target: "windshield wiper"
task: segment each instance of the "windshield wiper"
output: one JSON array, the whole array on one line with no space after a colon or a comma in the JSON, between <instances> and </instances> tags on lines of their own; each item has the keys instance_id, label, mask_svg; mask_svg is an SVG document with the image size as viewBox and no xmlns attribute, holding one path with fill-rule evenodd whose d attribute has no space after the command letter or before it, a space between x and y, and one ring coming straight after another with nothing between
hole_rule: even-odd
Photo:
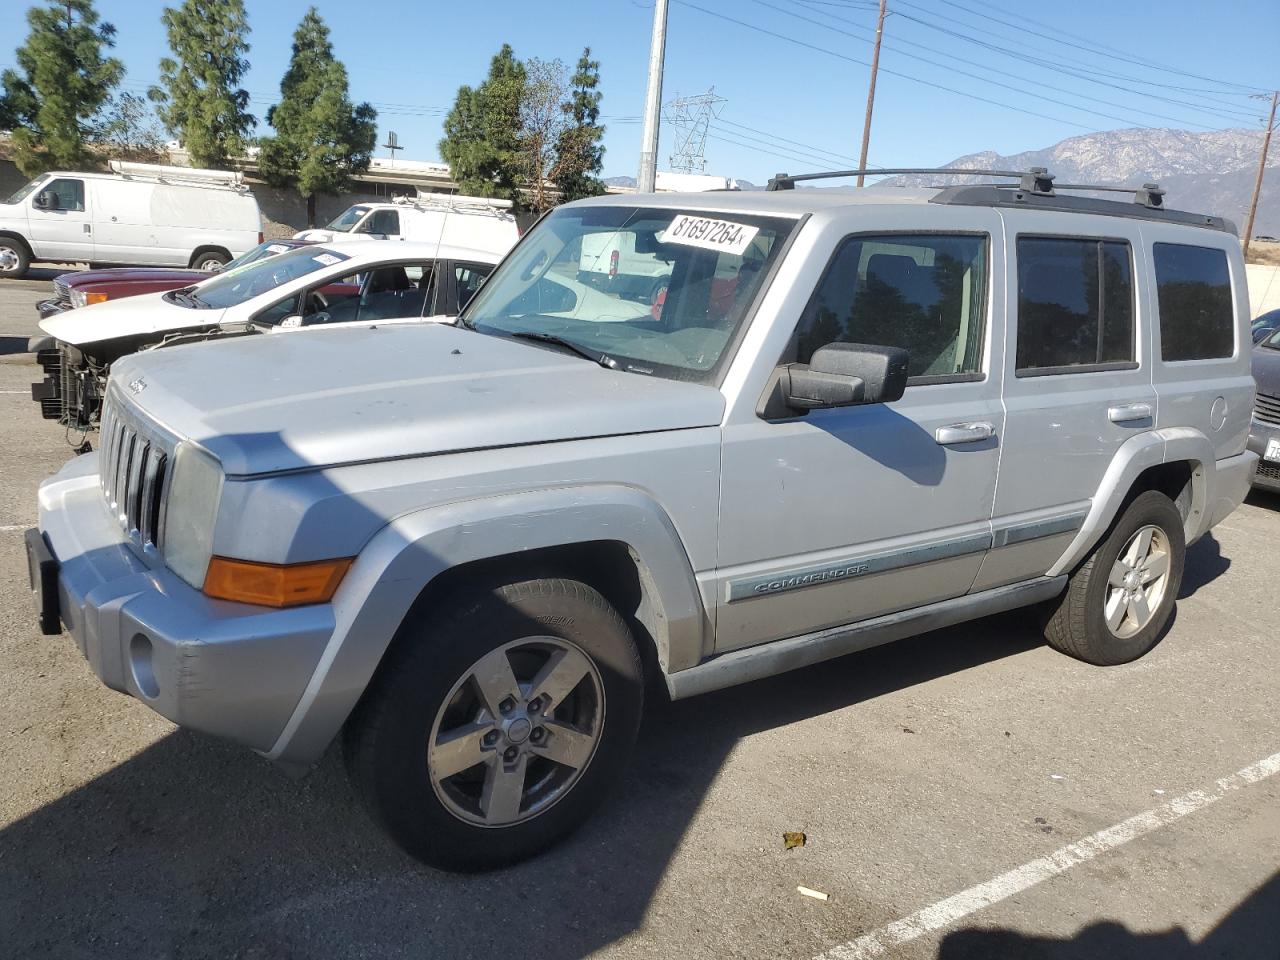
<instances>
[{"instance_id":1,"label":"windshield wiper","mask_svg":"<svg viewBox=\"0 0 1280 960\"><path fill-rule=\"evenodd\" d=\"M568 350L605 368L614 369L618 367L617 361L606 354L588 350L558 335L540 332L526 332L509 333L512 338L521 339L558 346Z\"/></svg>"},{"instance_id":2,"label":"windshield wiper","mask_svg":"<svg viewBox=\"0 0 1280 960\"><path fill-rule=\"evenodd\" d=\"M185 307L198 309L207 307L208 305L190 292L190 287L171 291L167 296L171 301L179 304Z\"/></svg>"}]
</instances>

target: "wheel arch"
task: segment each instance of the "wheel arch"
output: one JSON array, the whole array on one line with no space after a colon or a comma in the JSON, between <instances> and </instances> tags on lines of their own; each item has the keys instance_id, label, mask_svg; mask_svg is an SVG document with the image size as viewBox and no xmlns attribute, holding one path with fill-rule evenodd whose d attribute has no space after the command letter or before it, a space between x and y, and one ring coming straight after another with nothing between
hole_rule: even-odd
<instances>
[{"instance_id":1,"label":"wheel arch","mask_svg":"<svg viewBox=\"0 0 1280 960\"><path fill-rule=\"evenodd\" d=\"M489 498L427 509L398 518L373 537L357 559L334 601L336 629L303 696L268 757L291 764L314 762L340 730L406 622L478 578L493 579L556 576L578 578L599 590L631 625L647 667L665 675L698 663L707 651L711 627L684 544L666 512L644 492L628 487L569 488Z\"/></svg>"},{"instance_id":2,"label":"wheel arch","mask_svg":"<svg viewBox=\"0 0 1280 960\"><path fill-rule=\"evenodd\" d=\"M34 259L34 253L28 239L21 234L15 231L7 229L0 229L0 238L17 241L24 249L29 259Z\"/></svg>"},{"instance_id":3,"label":"wheel arch","mask_svg":"<svg viewBox=\"0 0 1280 960\"><path fill-rule=\"evenodd\" d=\"M1145 433L1129 440L1115 454L1092 501L1092 506L1079 532L1062 556L1047 573L1051 576L1069 572L1082 563L1129 503L1142 492L1155 489L1171 499L1183 517L1185 542L1189 545L1208 531L1212 479L1216 462L1213 444L1203 433L1189 428L1170 428Z\"/></svg>"},{"instance_id":4,"label":"wheel arch","mask_svg":"<svg viewBox=\"0 0 1280 960\"><path fill-rule=\"evenodd\" d=\"M202 254L211 253L217 253L225 256L228 262L233 258L231 252L225 247L218 244L204 244L195 248L188 261L188 267L193 268Z\"/></svg>"}]
</instances>

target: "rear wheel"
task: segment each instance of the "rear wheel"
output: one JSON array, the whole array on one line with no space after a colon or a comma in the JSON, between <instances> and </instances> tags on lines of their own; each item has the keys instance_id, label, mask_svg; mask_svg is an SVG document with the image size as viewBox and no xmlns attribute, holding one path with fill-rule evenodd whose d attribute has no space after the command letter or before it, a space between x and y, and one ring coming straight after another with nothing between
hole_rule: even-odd
<instances>
[{"instance_id":1,"label":"rear wheel","mask_svg":"<svg viewBox=\"0 0 1280 960\"><path fill-rule=\"evenodd\" d=\"M226 252L215 250L206 250L198 253L193 256L191 263L192 268L199 271L214 272L227 264L231 258Z\"/></svg>"},{"instance_id":2,"label":"rear wheel","mask_svg":"<svg viewBox=\"0 0 1280 960\"><path fill-rule=\"evenodd\" d=\"M1156 644L1172 613L1184 570L1185 546L1182 515L1166 495L1155 491L1143 492L1132 501L1085 563L1072 575L1069 585L1050 615L1044 633L1053 647L1092 664L1110 665L1128 662L1141 657Z\"/></svg>"},{"instance_id":3,"label":"rear wheel","mask_svg":"<svg viewBox=\"0 0 1280 960\"><path fill-rule=\"evenodd\" d=\"M6 237L0 237L0 278L11 279L18 279L25 275L30 264L30 259L25 246L19 241Z\"/></svg>"},{"instance_id":4,"label":"rear wheel","mask_svg":"<svg viewBox=\"0 0 1280 960\"><path fill-rule=\"evenodd\" d=\"M643 694L641 663L625 623L597 591L577 581L547 579L502 585L483 591L403 630L346 730L346 750L350 771L373 815L410 854L436 867L480 871L523 859L545 849L579 825L600 802L623 770L638 728Z\"/></svg>"}]
</instances>

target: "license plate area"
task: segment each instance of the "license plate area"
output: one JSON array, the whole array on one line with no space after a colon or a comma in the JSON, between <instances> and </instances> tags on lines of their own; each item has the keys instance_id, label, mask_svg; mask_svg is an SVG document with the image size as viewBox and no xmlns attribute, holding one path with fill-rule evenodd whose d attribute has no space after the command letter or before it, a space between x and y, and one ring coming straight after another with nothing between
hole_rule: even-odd
<instances>
[{"instance_id":1,"label":"license plate area","mask_svg":"<svg viewBox=\"0 0 1280 960\"><path fill-rule=\"evenodd\" d=\"M1280 462L1280 437L1269 438L1264 452L1263 459L1273 462Z\"/></svg>"}]
</instances>

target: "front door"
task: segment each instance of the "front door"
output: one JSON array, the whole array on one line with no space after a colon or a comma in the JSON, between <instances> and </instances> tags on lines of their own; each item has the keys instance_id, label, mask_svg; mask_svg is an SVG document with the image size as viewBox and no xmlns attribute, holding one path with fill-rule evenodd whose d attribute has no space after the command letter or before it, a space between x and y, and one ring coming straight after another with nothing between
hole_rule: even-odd
<instances>
[{"instance_id":1,"label":"front door","mask_svg":"<svg viewBox=\"0 0 1280 960\"><path fill-rule=\"evenodd\" d=\"M29 220L33 252L37 259L58 262L91 262L94 258L94 239L85 181L77 178L57 178L42 186L29 200Z\"/></svg>"},{"instance_id":2,"label":"front door","mask_svg":"<svg viewBox=\"0 0 1280 960\"><path fill-rule=\"evenodd\" d=\"M897 346L909 350L911 379L902 399L893 403L815 410L803 415L766 406L743 417L740 403L725 428L717 592L717 650L726 650L815 631L963 595L970 589L990 545L990 525L1004 425L999 384L1003 345L989 337L990 319L1002 306L1002 297L993 304L991 278L1004 272L991 262L992 236L998 237L999 221L989 210L946 213L967 228L953 233L897 232L847 236L839 240L818 285L776 362L807 362L816 348L835 341Z\"/></svg>"}]
</instances>

